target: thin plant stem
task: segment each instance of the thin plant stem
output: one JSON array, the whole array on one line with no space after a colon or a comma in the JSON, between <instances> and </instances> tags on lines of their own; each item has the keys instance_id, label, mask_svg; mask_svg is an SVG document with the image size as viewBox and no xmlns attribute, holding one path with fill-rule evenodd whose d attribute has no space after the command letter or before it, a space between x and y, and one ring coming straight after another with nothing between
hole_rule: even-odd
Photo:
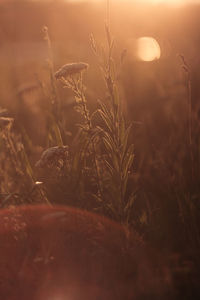
<instances>
[{"instance_id":1,"label":"thin plant stem","mask_svg":"<svg viewBox=\"0 0 200 300\"><path fill-rule=\"evenodd\" d=\"M110 1L111 0L106 0L106 23L110 31L110 3L111 5Z\"/></svg>"},{"instance_id":2,"label":"thin plant stem","mask_svg":"<svg viewBox=\"0 0 200 300\"><path fill-rule=\"evenodd\" d=\"M46 40L48 51L48 60L50 77L51 91L51 110L52 115L55 120L53 120L54 125L53 123L54 132L56 136L57 143L61 146L63 146L63 142L62 137L58 123L59 119L60 111L60 101L58 96L54 74L54 68L53 55L51 41L49 36L48 29L45 25L43 28L44 38L45 42Z\"/></svg>"},{"instance_id":3,"label":"thin plant stem","mask_svg":"<svg viewBox=\"0 0 200 300\"><path fill-rule=\"evenodd\" d=\"M190 154L191 160L192 176L192 180L194 177L194 165L193 148L192 130L192 95L191 80L190 73L188 73L188 128L189 142Z\"/></svg>"},{"instance_id":4,"label":"thin plant stem","mask_svg":"<svg viewBox=\"0 0 200 300\"><path fill-rule=\"evenodd\" d=\"M190 69L185 59L184 55L180 54L180 58L183 64L182 67L184 71L187 75L187 89L188 107L188 143L190 156L191 164L191 173L192 181L194 178L194 163L193 150L193 146L192 127L192 93L191 74Z\"/></svg>"}]
</instances>

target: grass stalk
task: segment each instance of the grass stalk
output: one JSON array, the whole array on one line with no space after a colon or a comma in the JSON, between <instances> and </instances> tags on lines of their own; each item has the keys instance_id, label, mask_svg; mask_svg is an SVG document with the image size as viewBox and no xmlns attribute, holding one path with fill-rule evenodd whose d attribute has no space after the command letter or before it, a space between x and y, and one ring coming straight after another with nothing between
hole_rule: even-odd
<instances>
[{"instance_id":1,"label":"grass stalk","mask_svg":"<svg viewBox=\"0 0 200 300\"><path fill-rule=\"evenodd\" d=\"M66 87L72 90L74 94L77 107L76 105L75 109L83 116L84 120L84 124L80 125L81 129L86 133L86 138L89 141L85 150L85 152L91 143L92 148L93 158L97 184L98 190L97 194L100 199L102 199L103 195L102 194L102 187L101 178L98 165L97 158L97 153L95 143L95 131L93 127L92 122L90 115L89 110L87 107L87 101L84 90L85 90L85 86L83 85L83 81L82 72L77 73L79 74L73 75L67 76L66 78L62 75L60 79L63 85L63 87Z\"/></svg>"},{"instance_id":2,"label":"grass stalk","mask_svg":"<svg viewBox=\"0 0 200 300\"><path fill-rule=\"evenodd\" d=\"M193 124L193 120L192 101L192 88L191 77L191 73L190 68L183 55L180 55L180 58L182 62L182 67L187 76L187 90L188 108L188 143L190 156L191 166L191 175L192 181L194 178L194 165L193 144L193 136L192 130Z\"/></svg>"}]
</instances>

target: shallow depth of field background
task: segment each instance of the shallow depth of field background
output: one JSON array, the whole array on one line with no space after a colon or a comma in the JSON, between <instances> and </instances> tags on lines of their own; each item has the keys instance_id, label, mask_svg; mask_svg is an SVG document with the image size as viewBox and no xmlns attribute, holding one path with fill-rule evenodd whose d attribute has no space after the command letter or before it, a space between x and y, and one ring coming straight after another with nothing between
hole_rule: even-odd
<instances>
[{"instance_id":1,"label":"shallow depth of field background","mask_svg":"<svg viewBox=\"0 0 200 300\"><path fill-rule=\"evenodd\" d=\"M176 4L171 1L111 1L110 10L110 27L115 40L114 57L118 66L118 83L126 120L133 123L131 134L135 155L129 187L135 194L131 224L147 239L155 246L164 248L170 251L191 252L194 258L200 246L199 224L200 208L200 86L200 3L193 1L184 1L184 6L178 0ZM46 96L38 89L33 87L41 83L49 90L48 55L48 48L43 36L42 27L47 25L52 45L53 58L55 71L66 63L83 61L90 65L84 76L84 82L87 87L86 95L91 112L97 108L97 99L105 99L105 86L90 44L91 33L100 44L105 45L106 1L19 1L4 1L0 0L0 107L8 110L6 114L14 118L25 142L30 141L27 152L33 169L43 150L47 149L46 104ZM62 110L64 118L65 144L70 145L72 138L76 133L79 117L73 108L73 95L58 83L57 88L63 105ZM138 40L141 36L155 39L160 47L160 53L155 53L157 60L144 61L138 51ZM190 147L188 143L188 85L189 79L191 84L192 114L192 145L193 161L191 166ZM18 190L19 186L12 182L5 182L5 172L1 174L2 182L0 186L1 202L8 193L23 193L23 189ZM56 186L52 192L54 202L59 193ZM120 62L121 53L126 53L122 66ZM153 50L157 49L154 42Z\"/></svg>"}]
</instances>

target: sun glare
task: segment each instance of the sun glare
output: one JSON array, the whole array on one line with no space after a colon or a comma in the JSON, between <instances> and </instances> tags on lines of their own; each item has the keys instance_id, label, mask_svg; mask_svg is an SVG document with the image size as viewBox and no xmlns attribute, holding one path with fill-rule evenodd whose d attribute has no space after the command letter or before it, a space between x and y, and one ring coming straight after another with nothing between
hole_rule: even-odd
<instances>
[{"instance_id":1,"label":"sun glare","mask_svg":"<svg viewBox=\"0 0 200 300\"><path fill-rule=\"evenodd\" d=\"M140 60L147 61L151 61L159 59L161 55L161 52L160 47L158 43L154 38L150 37L142 37L138 39L137 40L137 55Z\"/></svg>"}]
</instances>

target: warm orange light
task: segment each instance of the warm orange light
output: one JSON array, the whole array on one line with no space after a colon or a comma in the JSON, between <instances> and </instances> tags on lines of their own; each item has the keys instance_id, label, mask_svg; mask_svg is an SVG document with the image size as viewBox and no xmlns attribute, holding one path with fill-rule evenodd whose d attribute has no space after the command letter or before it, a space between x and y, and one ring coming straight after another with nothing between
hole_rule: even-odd
<instances>
[{"instance_id":1,"label":"warm orange light","mask_svg":"<svg viewBox=\"0 0 200 300\"><path fill-rule=\"evenodd\" d=\"M161 52L160 47L158 43L154 38L150 37L142 37L138 39L137 40L137 55L140 60L147 61L152 61L160 58L161 54Z\"/></svg>"},{"instance_id":2,"label":"warm orange light","mask_svg":"<svg viewBox=\"0 0 200 300\"><path fill-rule=\"evenodd\" d=\"M200 2L200 0L110 0L114 2L116 1L124 3L125 2L129 3L134 2L144 3L157 4L162 4L177 5L185 4L195 2ZM95 2L100 1L98 2L108 1L106 0L64 0L67 2Z\"/></svg>"},{"instance_id":3,"label":"warm orange light","mask_svg":"<svg viewBox=\"0 0 200 300\"><path fill-rule=\"evenodd\" d=\"M177 5L177 4L181 4L185 1L181 0L149 0L155 3L163 3Z\"/></svg>"},{"instance_id":4,"label":"warm orange light","mask_svg":"<svg viewBox=\"0 0 200 300\"><path fill-rule=\"evenodd\" d=\"M101 0L66 0L64 1L71 3L69 2L76 3L88 2L92 3L90 2L94 2L97 3L103 1Z\"/></svg>"},{"instance_id":5,"label":"warm orange light","mask_svg":"<svg viewBox=\"0 0 200 300\"><path fill-rule=\"evenodd\" d=\"M189 3L196 1L194 0L138 0L136 1L144 4L146 3L147 5L147 3L152 4L160 4L173 5L177 6ZM197 0L198 1L200 0Z\"/></svg>"}]
</instances>

